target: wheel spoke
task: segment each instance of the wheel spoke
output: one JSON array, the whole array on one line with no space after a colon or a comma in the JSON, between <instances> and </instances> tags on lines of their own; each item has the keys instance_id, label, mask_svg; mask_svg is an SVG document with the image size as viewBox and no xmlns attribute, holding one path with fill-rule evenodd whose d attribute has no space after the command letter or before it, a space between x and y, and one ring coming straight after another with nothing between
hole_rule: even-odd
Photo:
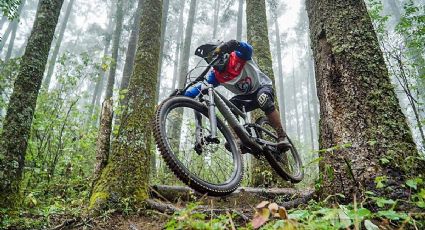
<instances>
[{"instance_id":1,"label":"wheel spoke","mask_svg":"<svg viewBox=\"0 0 425 230\"><path fill-rule=\"evenodd\" d=\"M196 141L196 123L193 109L188 107L180 107L170 110L165 120L165 124L168 142L173 152L175 152L179 162L194 176L209 183L220 184L230 180L235 170L234 158L231 152L227 151L223 146L226 141L225 137L220 129L217 129L219 138L221 145L204 143L202 147L202 153L199 155L194 149ZM201 132L203 136L208 136L210 129L209 119L206 116L202 115L201 126ZM179 129L177 124L181 124Z\"/></svg>"}]
</instances>

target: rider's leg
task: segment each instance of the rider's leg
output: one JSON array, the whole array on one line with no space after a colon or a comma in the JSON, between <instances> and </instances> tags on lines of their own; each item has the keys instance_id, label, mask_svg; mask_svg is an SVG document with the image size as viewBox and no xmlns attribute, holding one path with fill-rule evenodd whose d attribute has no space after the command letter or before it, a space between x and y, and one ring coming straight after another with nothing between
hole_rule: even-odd
<instances>
[{"instance_id":1,"label":"rider's leg","mask_svg":"<svg viewBox=\"0 0 425 230\"><path fill-rule=\"evenodd\" d=\"M275 107L274 100L274 93L273 89L269 86L265 86L261 88L260 89L257 94L257 100L259 107L263 110L266 115L272 126L275 130L277 134L278 138L278 148L284 151L288 150L290 147L290 145L285 132L283 129L280 119L280 115L278 111Z\"/></svg>"},{"instance_id":2,"label":"rider's leg","mask_svg":"<svg viewBox=\"0 0 425 230\"><path fill-rule=\"evenodd\" d=\"M272 112L268 113L266 113L266 115L271 124L275 130L277 134L278 138L278 148L280 148L282 150L288 150L290 147L289 141L288 141L286 132L283 129L280 119L280 115L278 110L274 109Z\"/></svg>"}]
</instances>

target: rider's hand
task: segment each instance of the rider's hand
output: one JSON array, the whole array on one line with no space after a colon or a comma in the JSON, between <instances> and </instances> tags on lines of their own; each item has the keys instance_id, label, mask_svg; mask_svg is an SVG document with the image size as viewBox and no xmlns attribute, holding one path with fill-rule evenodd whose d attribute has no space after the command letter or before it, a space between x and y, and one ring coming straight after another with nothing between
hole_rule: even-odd
<instances>
[{"instance_id":1,"label":"rider's hand","mask_svg":"<svg viewBox=\"0 0 425 230\"><path fill-rule=\"evenodd\" d=\"M214 51L214 53L213 51L214 56L219 56L223 54L222 51L221 46L218 46Z\"/></svg>"},{"instance_id":2,"label":"rider's hand","mask_svg":"<svg viewBox=\"0 0 425 230\"><path fill-rule=\"evenodd\" d=\"M218 54L217 55L221 54L230 53L234 51L239 45L239 42L236 40L231 40L229 41L224 43L219 46L215 49L214 54Z\"/></svg>"}]
</instances>

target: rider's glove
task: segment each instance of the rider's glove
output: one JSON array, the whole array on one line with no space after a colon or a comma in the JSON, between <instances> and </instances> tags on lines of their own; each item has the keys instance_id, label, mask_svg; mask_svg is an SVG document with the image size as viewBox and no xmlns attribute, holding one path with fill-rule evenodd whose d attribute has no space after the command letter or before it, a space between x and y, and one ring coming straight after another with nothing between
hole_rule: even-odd
<instances>
[{"instance_id":1,"label":"rider's glove","mask_svg":"<svg viewBox=\"0 0 425 230\"><path fill-rule=\"evenodd\" d=\"M239 42L236 40L231 40L229 41L224 43L217 47L214 52L217 55L221 54L230 53L234 51L239 45Z\"/></svg>"}]
</instances>

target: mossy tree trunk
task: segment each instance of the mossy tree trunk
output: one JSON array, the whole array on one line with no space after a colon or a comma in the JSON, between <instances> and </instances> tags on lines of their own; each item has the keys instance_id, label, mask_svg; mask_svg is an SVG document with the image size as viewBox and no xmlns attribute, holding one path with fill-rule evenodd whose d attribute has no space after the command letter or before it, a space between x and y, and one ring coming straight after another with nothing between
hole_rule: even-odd
<instances>
[{"instance_id":1,"label":"mossy tree trunk","mask_svg":"<svg viewBox=\"0 0 425 230\"><path fill-rule=\"evenodd\" d=\"M112 152L104 169L99 179L94 185L90 201L90 209L102 208L106 205L120 200L124 198L130 198L136 204L144 201L148 196L148 189L150 162L153 147L152 138L152 129L150 123L154 115L156 86L155 85L158 68L160 45L162 1L154 0L145 0L141 20L138 47L134 69L130 81L128 95L128 106L124 111L121 120L121 124L117 136L114 140L112 147Z\"/></svg>"},{"instance_id":2,"label":"mossy tree trunk","mask_svg":"<svg viewBox=\"0 0 425 230\"><path fill-rule=\"evenodd\" d=\"M318 94L320 105L320 149L334 148L333 150L321 154L322 159L320 166L322 183L319 193L322 197L337 193L344 194L347 202L352 200L355 194L359 200L363 190L372 191L379 195L395 199L400 198L408 198L410 193L404 184L406 179L413 177L423 177L424 165L419 156L405 117L401 110L387 71L381 50L364 2L360 1L330 0L307 0L307 5L311 34L311 39L315 60ZM375 180L384 182L384 188L378 189Z\"/></svg>"},{"instance_id":3,"label":"mossy tree trunk","mask_svg":"<svg viewBox=\"0 0 425 230\"><path fill-rule=\"evenodd\" d=\"M142 11L143 3L144 0L138 0L138 5L134 14L134 17L127 49L125 62L123 70L123 74L119 90L120 90L120 94L124 94L124 98L120 102L120 106L124 108L127 103L127 99L125 91L128 90L129 81L133 71L134 65L134 61L137 49L138 35L139 35L141 15ZM119 125L119 121L120 117L118 115L115 119L115 125Z\"/></svg>"},{"instance_id":4,"label":"mossy tree trunk","mask_svg":"<svg viewBox=\"0 0 425 230\"><path fill-rule=\"evenodd\" d=\"M246 0L247 33L248 41L254 48L254 60L265 74L271 78L274 85L274 76L272 64L272 59L269 42L267 21L265 0ZM251 186L261 186L273 184L280 180L278 175L274 173L272 169L265 160L261 161L253 158L252 165L252 175ZM264 116L263 112L259 110L253 111L253 118L256 119L261 116Z\"/></svg>"},{"instance_id":5,"label":"mossy tree trunk","mask_svg":"<svg viewBox=\"0 0 425 230\"><path fill-rule=\"evenodd\" d=\"M50 48L63 0L40 0L33 28L22 61L20 71L15 82L13 92L11 96L3 126L4 128L0 138L0 208L12 207L19 202L19 193L20 183L24 166L25 154L27 147L28 139L39 90L40 88Z\"/></svg>"}]
</instances>

